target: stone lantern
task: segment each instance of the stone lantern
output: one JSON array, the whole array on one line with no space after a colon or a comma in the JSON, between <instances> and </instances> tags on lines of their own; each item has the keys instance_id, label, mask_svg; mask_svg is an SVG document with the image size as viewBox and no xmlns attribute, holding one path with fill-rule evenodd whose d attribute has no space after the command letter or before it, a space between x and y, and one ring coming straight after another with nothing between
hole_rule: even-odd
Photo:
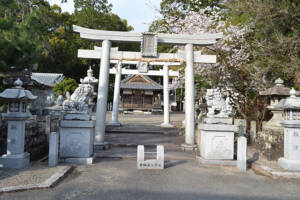
<instances>
[{"instance_id":1,"label":"stone lantern","mask_svg":"<svg viewBox=\"0 0 300 200\"><path fill-rule=\"evenodd\" d=\"M284 120L280 123L284 128L284 157L283 157L278 160L278 164L280 167L289 171L300 171L300 98L296 96L296 92L293 88L290 92L290 97L286 99L285 103L283 105L284 112L283 116Z\"/></svg>"},{"instance_id":2,"label":"stone lantern","mask_svg":"<svg viewBox=\"0 0 300 200\"><path fill-rule=\"evenodd\" d=\"M28 103L38 98L29 91L22 88L23 82L18 78L14 83L15 87L8 89L4 90L0 95L0 99L4 101L8 102L7 113L2 114L3 118L7 120L8 125L7 140L7 153L0 158L0 165L1 167L17 169L21 169L29 166L30 154L24 151L25 130L25 126L26 120L30 118L31 114L28 109Z\"/></svg>"},{"instance_id":3,"label":"stone lantern","mask_svg":"<svg viewBox=\"0 0 300 200\"><path fill-rule=\"evenodd\" d=\"M288 97L290 92L290 88L288 88L283 85L284 81L280 78L279 78L275 80L275 86L259 92L259 93L261 97L266 97L268 106L267 105L267 109L273 113L272 117L267 123L263 125L263 130L267 129L268 131L269 129L274 130L272 129L278 130L282 129L281 125L280 125L279 121L283 120L282 115L283 108L281 106L282 102L281 99Z\"/></svg>"},{"instance_id":4,"label":"stone lantern","mask_svg":"<svg viewBox=\"0 0 300 200\"><path fill-rule=\"evenodd\" d=\"M89 69L87 71L87 76L85 77L86 78L80 79L81 84L87 84L92 86L93 88L93 92L92 90L93 95L92 98L89 99L89 105L91 108L91 110L93 110L95 105L94 105L93 101L97 94L97 93L94 92L95 85L98 83L98 79L96 79L93 75L93 69L92 71L91 66L89 66Z\"/></svg>"},{"instance_id":5,"label":"stone lantern","mask_svg":"<svg viewBox=\"0 0 300 200\"><path fill-rule=\"evenodd\" d=\"M275 80L275 84L274 86L263 91L260 91L259 94L260 96L264 96L267 97L268 103L271 107L272 106L278 103L280 100L289 96L290 89L284 86L284 81L280 78L279 78Z\"/></svg>"}]
</instances>

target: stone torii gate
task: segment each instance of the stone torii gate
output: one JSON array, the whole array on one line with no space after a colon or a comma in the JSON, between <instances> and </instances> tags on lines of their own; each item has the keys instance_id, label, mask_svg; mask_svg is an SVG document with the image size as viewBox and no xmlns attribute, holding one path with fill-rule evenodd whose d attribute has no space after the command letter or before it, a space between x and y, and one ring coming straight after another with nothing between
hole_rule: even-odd
<instances>
[{"instance_id":1,"label":"stone torii gate","mask_svg":"<svg viewBox=\"0 0 300 200\"><path fill-rule=\"evenodd\" d=\"M96 148L100 147L104 148L107 144L104 140L106 113L109 72L110 59L120 59L120 58L129 60L139 58L138 60L148 62L147 59L151 61L186 61L185 76L185 98L186 102L185 121L185 144L182 144L182 148L192 150L196 148L195 141L195 115L194 110L195 106L194 97L195 99L194 76L194 62L203 63L216 63L216 55L207 55L195 54L193 46L196 45L207 46L215 44L217 40L222 38L222 33L212 34L187 35L183 34L140 33L113 31L105 31L85 28L73 25L73 31L80 33L80 38L97 41L102 41L102 50L90 52L90 56L101 56L101 60L98 91L97 102L97 110L95 132L95 142ZM141 43L141 53L131 52L114 52L111 48L111 41L118 42L136 42ZM185 45L185 50L174 54L157 53L157 43L171 44L176 45ZM92 50L78 50L78 54L83 51L87 52Z\"/></svg>"},{"instance_id":2,"label":"stone torii gate","mask_svg":"<svg viewBox=\"0 0 300 200\"><path fill-rule=\"evenodd\" d=\"M147 63L150 65L163 66L163 70L149 70L142 72L140 70L128 69L122 69L122 64L130 64L139 65L140 63L139 61L127 60L110 60L110 64L117 64L117 67L110 69L110 74L115 74L115 83L113 101L112 121L108 125L120 126L120 123L118 119L119 104L120 96L120 83L122 74L131 75L142 74L140 75L159 76L164 76L163 86L164 104L168 106L164 106L164 122L160 125L163 127L174 127L170 124L169 111L169 95L168 80L169 76L179 77L179 71L168 70L169 66L179 66L183 64L180 62L160 62L156 61ZM79 58L94 58L101 59L100 54L96 54L95 56L91 56L92 51L100 51L103 49L100 47L96 47L95 45L94 50L79 50L78 55ZM111 51L121 53L123 53L118 51L118 47L114 47L116 48L111 48ZM136 54L140 52L131 52ZM139 60L139 57L134 58ZM121 59L123 58L118 58Z\"/></svg>"}]
</instances>

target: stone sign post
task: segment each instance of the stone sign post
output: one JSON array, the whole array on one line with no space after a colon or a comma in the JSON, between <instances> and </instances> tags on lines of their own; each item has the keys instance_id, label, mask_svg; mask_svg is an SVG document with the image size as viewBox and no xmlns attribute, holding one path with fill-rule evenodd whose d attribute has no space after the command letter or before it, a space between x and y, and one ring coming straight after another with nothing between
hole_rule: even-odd
<instances>
[{"instance_id":1,"label":"stone sign post","mask_svg":"<svg viewBox=\"0 0 300 200\"><path fill-rule=\"evenodd\" d=\"M242 136L240 136L239 138L238 136L237 149L237 168L242 171L246 171L247 169L247 141L246 137Z\"/></svg>"},{"instance_id":2,"label":"stone sign post","mask_svg":"<svg viewBox=\"0 0 300 200\"><path fill-rule=\"evenodd\" d=\"M118 42L136 42L142 44L145 38L141 33L109 31L95 30L81 27L73 25L73 31L80 33L80 37L85 39L97 41L103 41L102 44L101 61L98 92L96 121L95 134L95 145L105 145L104 139L105 129L106 104L107 100L108 81L110 62L109 64L109 59L126 60L134 59L138 56L138 61L145 60L150 61L154 60L159 61L186 61L185 78L186 82L185 86L186 90L186 105L188 105L185 114L186 122L185 133L186 131L185 144L181 145L185 149L193 149L196 147L195 142L195 121L194 102L195 104L194 68L193 63L198 61L198 63L216 63L216 56L212 55L200 55L194 52L194 45L199 45L206 46L215 44L217 40L222 38L222 33L214 34L186 35L182 34L183 35L165 34L159 33L155 35L155 39L150 39L147 41L168 44L185 45L185 51L174 54L169 54L157 53L155 56L155 43L147 44L146 49L142 48L142 52L138 54L135 52L117 52L115 53L110 49L111 45L111 41ZM153 49L147 49L147 46ZM145 55L149 53L152 55Z\"/></svg>"}]
</instances>

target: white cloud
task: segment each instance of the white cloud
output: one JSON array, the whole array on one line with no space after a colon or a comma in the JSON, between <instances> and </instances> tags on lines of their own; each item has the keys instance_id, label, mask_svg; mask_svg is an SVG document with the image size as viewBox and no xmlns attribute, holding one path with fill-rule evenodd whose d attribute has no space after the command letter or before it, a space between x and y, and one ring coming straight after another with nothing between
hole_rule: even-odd
<instances>
[{"instance_id":1,"label":"white cloud","mask_svg":"<svg viewBox=\"0 0 300 200\"><path fill-rule=\"evenodd\" d=\"M50 5L56 4L58 5L62 8L62 12L66 12L73 13L74 11L74 4L73 0L69 0L65 3L61 3L61 0L49 0L47 1L51 4Z\"/></svg>"}]
</instances>

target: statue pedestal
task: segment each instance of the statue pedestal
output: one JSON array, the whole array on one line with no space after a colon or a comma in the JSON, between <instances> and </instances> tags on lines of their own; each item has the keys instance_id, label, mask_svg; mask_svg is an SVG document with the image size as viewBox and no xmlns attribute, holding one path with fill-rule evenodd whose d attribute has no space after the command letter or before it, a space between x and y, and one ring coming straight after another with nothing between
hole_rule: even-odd
<instances>
[{"instance_id":1,"label":"statue pedestal","mask_svg":"<svg viewBox=\"0 0 300 200\"><path fill-rule=\"evenodd\" d=\"M230 124L212 124L206 123L208 124L199 124L198 129L200 132L200 157L198 160L204 163L214 164L227 165L234 165L235 161L233 161L234 151L234 132L237 132L238 130L237 126ZM214 121L216 122L221 120L214 118L206 118L205 121L213 122ZM220 121L226 122L230 123L231 119L224 119Z\"/></svg>"},{"instance_id":2,"label":"statue pedestal","mask_svg":"<svg viewBox=\"0 0 300 200\"><path fill-rule=\"evenodd\" d=\"M278 163L279 166L284 169L290 171L294 171L299 172L300 170L300 160L292 160L288 159L281 157L283 158L279 158Z\"/></svg>"},{"instance_id":3,"label":"statue pedestal","mask_svg":"<svg viewBox=\"0 0 300 200\"><path fill-rule=\"evenodd\" d=\"M81 120L62 120L60 123L60 158L65 162L77 164L92 164L94 159L93 151L94 135L94 129L95 125L94 121L90 120L85 121Z\"/></svg>"}]
</instances>

